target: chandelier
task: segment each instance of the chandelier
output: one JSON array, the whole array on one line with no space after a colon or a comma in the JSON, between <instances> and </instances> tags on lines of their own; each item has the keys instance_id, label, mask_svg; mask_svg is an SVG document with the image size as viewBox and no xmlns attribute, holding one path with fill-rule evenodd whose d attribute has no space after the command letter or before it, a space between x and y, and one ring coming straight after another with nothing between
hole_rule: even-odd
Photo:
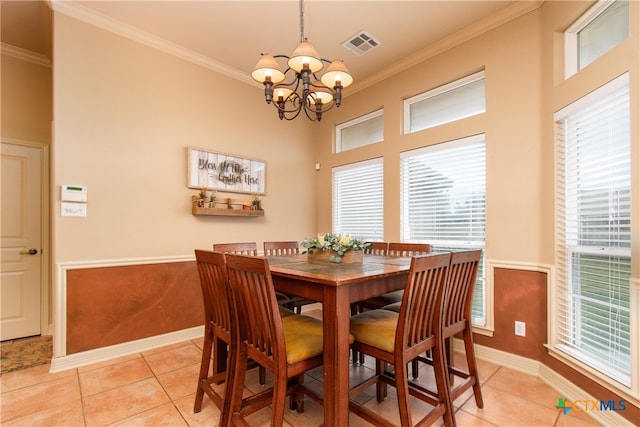
<instances>
[{"instance_id":1,"label":"chandelier","mask_svg":"<svg viewBox=\"0 0 640 427\"><path fill-rule=\"evenodd\" d=\"M303 0L300 0L300 42L291 56L262 54L251 75L253 79L264 85L265 100L268 104L272 104L276 107L280 119L293 120L303 111L308 118L313 121L320 121L323 114L335 106L340 107L342 100L342 90L351 84L353 80L342 60L329 60L320 58L314 47L304 36L304 23ZM319 80L317 75L321 72L325 64L330 64ZM278 60L286 65L283 72ZM286 82L289 77L292 81Z\"/></svg>"}]
</instances>

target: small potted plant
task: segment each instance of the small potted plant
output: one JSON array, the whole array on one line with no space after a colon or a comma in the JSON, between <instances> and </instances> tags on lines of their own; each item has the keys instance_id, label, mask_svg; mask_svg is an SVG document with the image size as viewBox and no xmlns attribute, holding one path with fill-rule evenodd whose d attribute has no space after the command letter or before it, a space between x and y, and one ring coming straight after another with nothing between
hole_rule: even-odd
<instances>
[{"instance_id":1,"label":"small potted plant","mask_svg":"<svg viewBox=\"0 0 640 427\"><path fill-rule=\"evenodd\" d=\"M214 208L215 206L216 197L216 193L217 192L213 191L210 196L209 201L209 206L210 208Z\"/></svg>"},{"instance_id":2,"label":"small potted plant","mask_svg":"<svg viewBox=\"0 0 640 427\"><path fill-rule=\"evenodd\" d=\"M257 194L254 194L251 204L251 209L254 210L262 210L261 201Z\"/></svg>"},{"instance_id":3,"label":"small potted plant","mask_svg":"<svg viewBox=\"0 0 640 427\"><path fill-rule=\"evenodd\" d=\"M199 194L198 193L197 206L200 207L205 207L205 204L207 200L207 190L204 186L202 189L201 187Z\"/></svg>"}]
</instances>

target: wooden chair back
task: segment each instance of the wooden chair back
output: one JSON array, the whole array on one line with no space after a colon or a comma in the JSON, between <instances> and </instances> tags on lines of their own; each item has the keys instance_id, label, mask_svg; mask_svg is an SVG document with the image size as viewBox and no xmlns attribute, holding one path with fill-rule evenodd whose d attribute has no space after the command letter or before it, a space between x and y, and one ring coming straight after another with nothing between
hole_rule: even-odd
<instances>
[{"instance_id":1,"label":"wooden chair back","mask_svg":"<svg viewBox=\"0 0 640 427\"><path fill-rule=\"evenodd\" d=\"M238 254L254 256L258 256L257 245L255 242L246 242L242 243L218 243L213 245L213 250L216 252Z\"/></svg>"},{"instance_id":2,"label":"wooden chair back","mask_svg":"<svg viewBox=\"0 0 640 427\"><path fill-rule=\"evenodd\" d=\"M480 249L471 251L453 252L449 269L445 297L446 302L443 317L444 337L449 337L454 335L462 330L466 327L471 327L471 312L473 297L474 287L482 251Z\"/></svg>"},{"instance_id":3,"label":"wooden chair back","mask_svg":"<svg viewBox=\"0 0 640 427\"><path fill-rule=\"evenodd\" d=\"M401 257L410 257L418 255L427 255L430 251L430 244L422 243L408 243L390 242L388 245L387 254L388 256Z\"/></svg>"},{"instance_id":4,"label":"wooden chair back","mask_svg":"<svg viewBox=\"0 0 640 427\"><path fill-rule=\"evenodd\" d=\"M451 254L445 253L439 255L423 256L416 256L412 258L410 271L404 291L403 298L399 314L396 336L396 348L406 353L417 355L425 352L435 346L435 340L439 338L441 334L440 330L447 275ZM413 360L416 356L407 358L406 362Z\"/></svg>"},{"instance_id":5,"label":"wooden chair back","mask_svg":"<svg viewBox=\"0 0 640 427\"><path fill-rule=\"evenodd\" d=\"M279 256L299 254L300 253L299 249L300 245L299 245L298 241L269 241L263 243L264 255L267 256Z\"/></svg>"},{"instance_id":6,"label":"wooden chair back","mask_svg":"<svg viewBox=\"0 0 640 427\"><path fill-rule=\"evenodd\" d=\"M226 342L230 343L230 323L229 302L227 294L227 285L228 279L225 261L225 256L223 253L200 250L195 250L196 261L202 290L205 312L205 320L214 328L218 329L220 334L226 337Z\"/></svg>"},{"instance_id":7,"label":"wooden chair back","mask_svg":"<svg viewBox=\"0 0 640 427\"><path fill-rule=\"evenodd\" d=\"M388 242L369 242L369 246L365 247L364 252L365 254L380 255L384 256L387 255Z\"/></svg>"},{"instance_id":8,"label":"wooden chair back","mask_svg":"<svg viewBox=\"0 0 640 427\"><path fill-rule=\"evenodd\" d=\"M283 328L268 262L265 258L241 255L227 254L227 266L230 283L231 294L233 299L231 306L235 313L233 320L237 321L237 339L244 344L249 358L271 370L275 369L275 363L281 363L283 368L286 364L286 357Z\"/></svg>"}]
</instances>

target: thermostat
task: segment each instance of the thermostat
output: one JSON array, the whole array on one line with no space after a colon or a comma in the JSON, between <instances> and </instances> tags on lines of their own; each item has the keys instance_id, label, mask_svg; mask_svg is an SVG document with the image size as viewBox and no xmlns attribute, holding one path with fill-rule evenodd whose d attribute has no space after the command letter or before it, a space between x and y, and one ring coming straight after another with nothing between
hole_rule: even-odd
<instances>
[{"instance_id":1,"label":"thermostat","mask_svg":"<svg viewBox=\"0 0 640 427\"><path fill-rule=\"evenodd\" d=\"M61 201L66 202L87 202L87 187L78 185L62 185L61 197Z\"/></svg>"}]
</instances>

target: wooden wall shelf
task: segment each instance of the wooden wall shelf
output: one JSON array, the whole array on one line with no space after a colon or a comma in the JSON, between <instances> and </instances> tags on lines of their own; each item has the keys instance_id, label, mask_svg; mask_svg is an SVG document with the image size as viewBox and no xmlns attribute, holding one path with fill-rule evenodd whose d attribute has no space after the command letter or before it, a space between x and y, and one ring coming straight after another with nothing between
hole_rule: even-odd
<instances>
[{"instance_id":1,"label":"wooden wall shelf","mask_svg":"<svg viewBox=\"0 0 640 427\"><path fill-rule=\"evenodd\" d=\"M264 217L264 210L252 210L221 208L217 208L199 207L195 205L192 205L192 214L195 215L222 216L252 217Z\"/></svg>"},{"instance_id":2,"label":"wooden wall shelf","mask_svg":"<svg viewBox=\"0 0 640 427\"><path fill-rule=\"evenodd\" d=\"M216 203L222 207L199 207L195 196L192 196L192 214L195 215L218 216L228 216L251 217L264 217L264 210L251 210L243 209L244 205L240 203L232 203L230 209L226 203Z\"/></svg>"}]
</instances>

